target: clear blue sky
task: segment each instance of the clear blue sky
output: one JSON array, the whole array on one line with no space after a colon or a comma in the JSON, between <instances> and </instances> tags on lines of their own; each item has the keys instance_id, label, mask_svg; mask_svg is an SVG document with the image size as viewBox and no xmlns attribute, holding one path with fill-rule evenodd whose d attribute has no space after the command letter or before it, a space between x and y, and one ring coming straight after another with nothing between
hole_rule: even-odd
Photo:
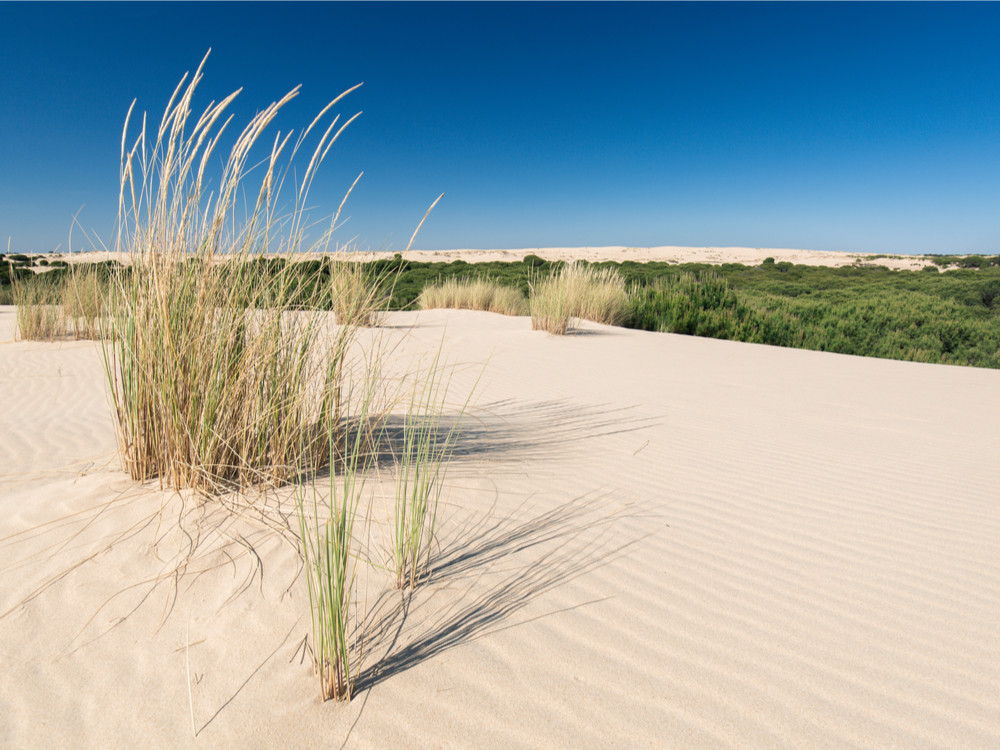
<instances>
[{"instance_id":1,"label":"clear blue sky","mask_svg":"<svg viewBox=\"0 0 1000 750\"><path fill-rule=\"evenodd\" d=\"M303 92L280 118L279 127L300 129L333 95L358 82L365 84L340 107L345 114L364 111L331 152L311 199L320 214L331 215L355 175L366 172L345 210L351 218L339 236L364 248L401 250L432 199L445 194L415 243L418 248L515 248L562 245L728 245L878 252L1000 252L1000 3L576 3L34 4L0 3L0 239L20 250L65 248L74 213L86 230L108 239L114 227L121 128L130 102L158 118L179 77L213 48L194 109L243 86L235 112L240 123L298 83Z\"/></svg>"}]
</instances>

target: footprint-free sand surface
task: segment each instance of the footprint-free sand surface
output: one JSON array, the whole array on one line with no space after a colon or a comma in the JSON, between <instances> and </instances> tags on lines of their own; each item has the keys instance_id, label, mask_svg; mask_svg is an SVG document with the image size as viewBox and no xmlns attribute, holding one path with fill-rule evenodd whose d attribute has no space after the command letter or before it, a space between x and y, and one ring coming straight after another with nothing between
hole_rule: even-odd
<instances>
[{"instance_id":1,"label":"footprint-free sand surface","mask_svg":"<svg viewBox=\"0 0 1000 750\"><path fill-rule=\"evenodd\" d=\"M286 492L237 504L135 484L120 469L98 347L91 342L15 343L13 307L0 312L0 745L5 748L118 747L931 748L1000 748L1000 371L857 358L584 324L580 333L560 338L530 330L530 320L471 311L393 312L381 333L394 342L392 366L432 355L440 343L455 368L451 393L461 401L479 378L471 414L450 466L433 578L406 600L376 567L364 570L363 605L370 611L367 661L352 703L322 703L307 654L310 619ZM385 499L376 492L365 529L377 550Z\"/></svg>"}]
</instances>

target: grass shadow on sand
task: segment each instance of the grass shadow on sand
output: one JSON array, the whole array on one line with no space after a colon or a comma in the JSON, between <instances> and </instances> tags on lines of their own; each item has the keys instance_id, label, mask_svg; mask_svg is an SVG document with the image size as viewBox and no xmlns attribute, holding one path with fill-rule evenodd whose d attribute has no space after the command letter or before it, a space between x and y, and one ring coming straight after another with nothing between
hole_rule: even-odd
<instances>
[{"instance_id":1,"label":"grass shadow on sand","mask_svg":"<svg viewBox=\"0 0 1000 750\"><path fill-rule=\"evenodd\" d=\"M516 513L501 518L489 517L465 525L442 542L442 551L428 580L418 589L384 592L372 609L364 630L372 665L359 676L358 690L362 692L456 647L541 618L601 601L604 597L531 614L514 622L515 615L543 595L623 556L646 535L628 537L615 530L617 522L644 514L637 505L617 503L606 494L594 494L574 499L523 519Z\"/></svg>"},{"instance_id":2,"label":"grass shadow on sand","mask_svg":"<svg viewBox=\"0 0 1000 750\"><path fill-rule=\"evenodd\" d=\"M454 468L459 468L464 460L517 461L558 460L576 454L580 442L638 431L658 425L658 417L639 416L636 407L620 407L601 404L583 404L567 399L536 401L507 399L477 406L456 425L457 418L446 415L436 419L437 444L443 444L450 433L458 426L448 451L448 458ZM392 468L393 456L400 455L404 439L404 416L388 415L380 426L380 448L377 462L380 468Z\"/></svg>"}]
</instances>

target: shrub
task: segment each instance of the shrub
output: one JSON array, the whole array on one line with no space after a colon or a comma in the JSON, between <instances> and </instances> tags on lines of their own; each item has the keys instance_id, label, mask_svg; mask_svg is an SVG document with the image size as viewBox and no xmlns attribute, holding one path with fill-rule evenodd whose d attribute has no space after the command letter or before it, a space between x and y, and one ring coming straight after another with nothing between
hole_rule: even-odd
<instances>
[{"instance_id":1,"label":"shrub","mask_svg":"<svg viewBox=\"0 0 1000 750\"><path fill-rule=\"evenodd\" d=\"M30 270L6 263L0 264L0 285L7 285L19 280L33 279L34 275Z\"/></svg>"}]
</instances>

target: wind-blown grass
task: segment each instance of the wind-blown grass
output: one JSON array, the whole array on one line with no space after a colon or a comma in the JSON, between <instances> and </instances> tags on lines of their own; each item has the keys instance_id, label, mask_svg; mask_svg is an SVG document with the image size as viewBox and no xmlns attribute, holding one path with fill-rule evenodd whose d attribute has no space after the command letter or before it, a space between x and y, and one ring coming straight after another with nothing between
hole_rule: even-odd
<instances>
[{"instance_id":1,"label":"wind-blown grass","mask_svg":"<svg viewBox=\"0 0 1000 750\"><path fill-rule=\"evenodd\" d=\"M12 284L13 303L17 305L18 335L23 340L51 341L68 338L95 339L100 337L100 319L103 314L108 300L106 279L95 267L86 266L62 272L49 272L14 280Z\"/></svg>"},{"instance_id":2,"label":"wind-blown grass","mask_svg":"<svg viewBox=\"0 0 1000 750\"><path fill-rule=\"evenodd\" d=\"M365 327L377 326L382 319L387 297L391 294L392 276L389 272L374 273L363 263L348 260L330 261L329 268L329 282L330 306L336 317L337 322L343 325Z\"/></svg>"},{"instance_id":3,"label":"wind-blown grass","mask_svg":"<svg viewBox=\"0 0 1000 750\"><path fill-rule=\"evenodd\" d=\"M191 102L205 61L185 87L186 75L173 94L158 127L149 136L145 116L139 133L128 147L130 112L123 132L117 251L128 254L131 266L112 275L116 300L105 323L103 351L123 465L136 480L158 478L162 486L212 489L222 485L276 484L316 469L328 461L328 440L340 428L340 379L357 326L348 321L326 336L317 297L303 298L299 279L284 270L263 275L251 260L263 252L290 253L303 247L306 197L321 161L351 119L338 127L339 115L323 128L322 118L348 91L326 106L293 144L290 134L276 134L255 174L259 180L256 194L244 205L238 200L250 183L249 155L281 108L296 96L297 88L257 113L233 142L217 189L208 190L206 173L229 119L225 114L236 93L208 106L192 123ZM296 189L293 213L279 220L275 208L290 165L314 129L321 133Z\"/></svg>"}]
</instances>

